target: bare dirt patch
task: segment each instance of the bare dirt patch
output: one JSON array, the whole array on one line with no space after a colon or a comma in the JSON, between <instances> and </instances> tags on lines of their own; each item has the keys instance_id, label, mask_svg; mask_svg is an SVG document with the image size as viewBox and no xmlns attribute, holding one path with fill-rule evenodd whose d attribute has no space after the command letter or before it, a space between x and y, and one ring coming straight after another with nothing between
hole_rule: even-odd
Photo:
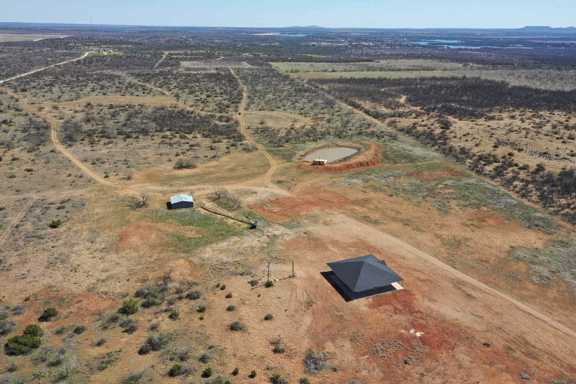
<instances>
[{"instance_id":1,"label":"bare dirt patch","mask_svg":"<svg viewBox=\"0 0 576 384\"><path fill-rule=\"evenodd\" d=\"M251 207L259 213L263 215L269 220L275 222L282 223L316 212L339 209L347 206L352 202L347 198L334 192L326 191L321 191L308 189L300 191L297 196L282 197L269 201L262 205Z\"/></svg>"},{"instance_id":2,"label":"bare dirt patch","mask_svg":"<svg viewBox=\"0 0 576 384\"><path fill-rule=\"evenodd\" d=\"M304 116L292 113L276 111L254 111L246 113L247 122L250 127L267 126L274 129L287 129L291 127L295 128L299 128L312 123L312 119Z\"/></svg>"},{"instance_id":3,"label":"bare dirt patch","mask_svg":"<svg viewBox=\"0 0 576 384\"><path fill-rule=\"evenodd\" d=\"M158 249L165 245L167 235L171 233L179 233L184 234L188 237L200 236L194 230L189 228L184 231L175 224L143 222L137 222L129 225L119 233L118 248L120 252L129 250Z\"/></svg>"}]
</instances>

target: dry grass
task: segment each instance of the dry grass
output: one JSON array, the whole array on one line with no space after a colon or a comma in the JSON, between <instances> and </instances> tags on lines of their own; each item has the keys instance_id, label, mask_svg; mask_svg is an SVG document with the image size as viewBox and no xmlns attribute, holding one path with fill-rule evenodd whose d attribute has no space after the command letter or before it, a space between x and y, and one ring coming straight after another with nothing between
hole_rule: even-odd
<instances>
[{"instance_id":1,"label":"dry grass","mask_svg":"<svg viewBox=\"0 0 576 384\"><path fill-rule=\"evenodd\" d=\"M548 90L571 91L576 89L576 72L567 70L524 70L470 69L459 68L447 70L356 70L343 71L339 70L329 71L309 71L289 72L292 76L308 80L337 79L408 79L431 78L452 78L456 77L469 78L479 78L487 80L500 81L504 82L512 86L520 86Z\"/></svg>"}]
</instances>

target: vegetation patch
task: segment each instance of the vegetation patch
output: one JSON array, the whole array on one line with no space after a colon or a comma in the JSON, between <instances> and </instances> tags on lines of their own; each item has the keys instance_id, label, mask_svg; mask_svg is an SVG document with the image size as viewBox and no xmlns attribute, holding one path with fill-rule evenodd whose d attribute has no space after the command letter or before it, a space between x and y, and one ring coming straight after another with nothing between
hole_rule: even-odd
<instances>
[{"instance_id":1,"label":"vegetation patch","mask_svg":"<svg viewBox=\"0 0 576 384\"><path fill-rule=\"evenodd\" d=\"M530 206L500 188L473 177L464 177L451 175L450 172L432 180L424 180L408 175L414 172L432 173L450 169L441 163L430 163L411 167L407 170L374 169L363 173L350 176L346 179L349 184L360 183L375 190L386 192L395 197L405 198L417 202L428 202L445 213L453 205L463 208L479 209L484 207L491 209L510 219L518 221L527 228L534 229L551 234L557 232L557 226L553 218L537 209Z\"/></svg>"},{"instance_id":2,"label":"vegetation patch","mask_svg":"<svg viewBox=\"0 0 576 384\"><path fill-rule=\"evenodd\" d=\"M29 325L24 331L22 335L11 337L6 343L4 347L6 354L12 356L26 355L37 349L41 346L42 342L42 337L44 333L40 327L36 325Z\"/></svg>"},{"instance_id":3,"label":"vegetation patch","mask_svg":"<svg viewBox=\"0 0 576 384\"><path fill-rule=\"evenodd\" d=\"M532 281L538 284L547 285L552 283L557 277L567 282L575 294L576 292L576 238L569 238L567 239L557 239L550 242L545 247L540 249L519 247L512 250L510 255L513 259L525 262L529 265L529 269Z\"/></svg>"},{"instance_id":4,"label":"vegetation patch","mask_svg":"<svg viewBox=\"0 0 576 384\"><path fill-rule=\"evenodd\" d=\"M243 231L238 227L231 225L220 219L201 213L196 210L167 211L159 210L152 215L152 219L159 222L168 222L177 224L184 227L191 227L199 230L201 234L200 236L191 237L185 234L179 233L171 233L169 236L173 248L180 252L191 252L208 245L219 242L231 237L240 235Z\"/></svg>"}]
</instances>

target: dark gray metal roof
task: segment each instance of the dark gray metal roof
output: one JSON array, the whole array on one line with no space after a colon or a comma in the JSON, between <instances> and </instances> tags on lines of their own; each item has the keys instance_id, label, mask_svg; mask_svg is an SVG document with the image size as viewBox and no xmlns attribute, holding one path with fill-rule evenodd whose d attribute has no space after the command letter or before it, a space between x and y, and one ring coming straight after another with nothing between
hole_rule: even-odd
<instances>
[{"instance_id":1,"label":"dark gray metal roof","mask_svg":"<svg viewBox=\"0 0 576 384\"><path fill-rule=\"evenodd\" d=\"M330 263L328 265L342 282L353 292L361 292L377 288L388 286L394 283L402 281L402 278L388 267L384 262L371 255L364 256Z\"/></svg>"}]
</instances>

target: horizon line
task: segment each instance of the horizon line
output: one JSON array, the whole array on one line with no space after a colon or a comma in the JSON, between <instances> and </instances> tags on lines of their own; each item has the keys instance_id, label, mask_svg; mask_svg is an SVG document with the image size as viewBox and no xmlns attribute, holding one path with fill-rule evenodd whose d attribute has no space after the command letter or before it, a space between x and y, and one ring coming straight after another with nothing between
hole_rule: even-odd
<instances>
[{"instance_id":1,"label":"horizon line","mask_svg":"<svg viewBox=\"0 0 576 384\"><path fill-rule=\"evenodd\" d=\"M149 24L121 24L99 23L73 22L55 22L51 21L45 22L15 21L4 21L0 20L0 25L11 24L29 25L56 26L98 27L128 27L151 28L195 28L218 29L312 29L335 30L511 30L534 29L576 29L575 25L563 26L539 25L507 26L494 26L490 27L474 26L456 26L452 27L440 26L430 26L424 27L420 26L408 27L391 26L387 27L382 26L378 27L367 26L363 27L356 26L346 27L339 27L315 25L301 26L297 25L283 26L241 26L237 25L233 26L213 25L171 25Z\"/></svg>"}]
</instances>

